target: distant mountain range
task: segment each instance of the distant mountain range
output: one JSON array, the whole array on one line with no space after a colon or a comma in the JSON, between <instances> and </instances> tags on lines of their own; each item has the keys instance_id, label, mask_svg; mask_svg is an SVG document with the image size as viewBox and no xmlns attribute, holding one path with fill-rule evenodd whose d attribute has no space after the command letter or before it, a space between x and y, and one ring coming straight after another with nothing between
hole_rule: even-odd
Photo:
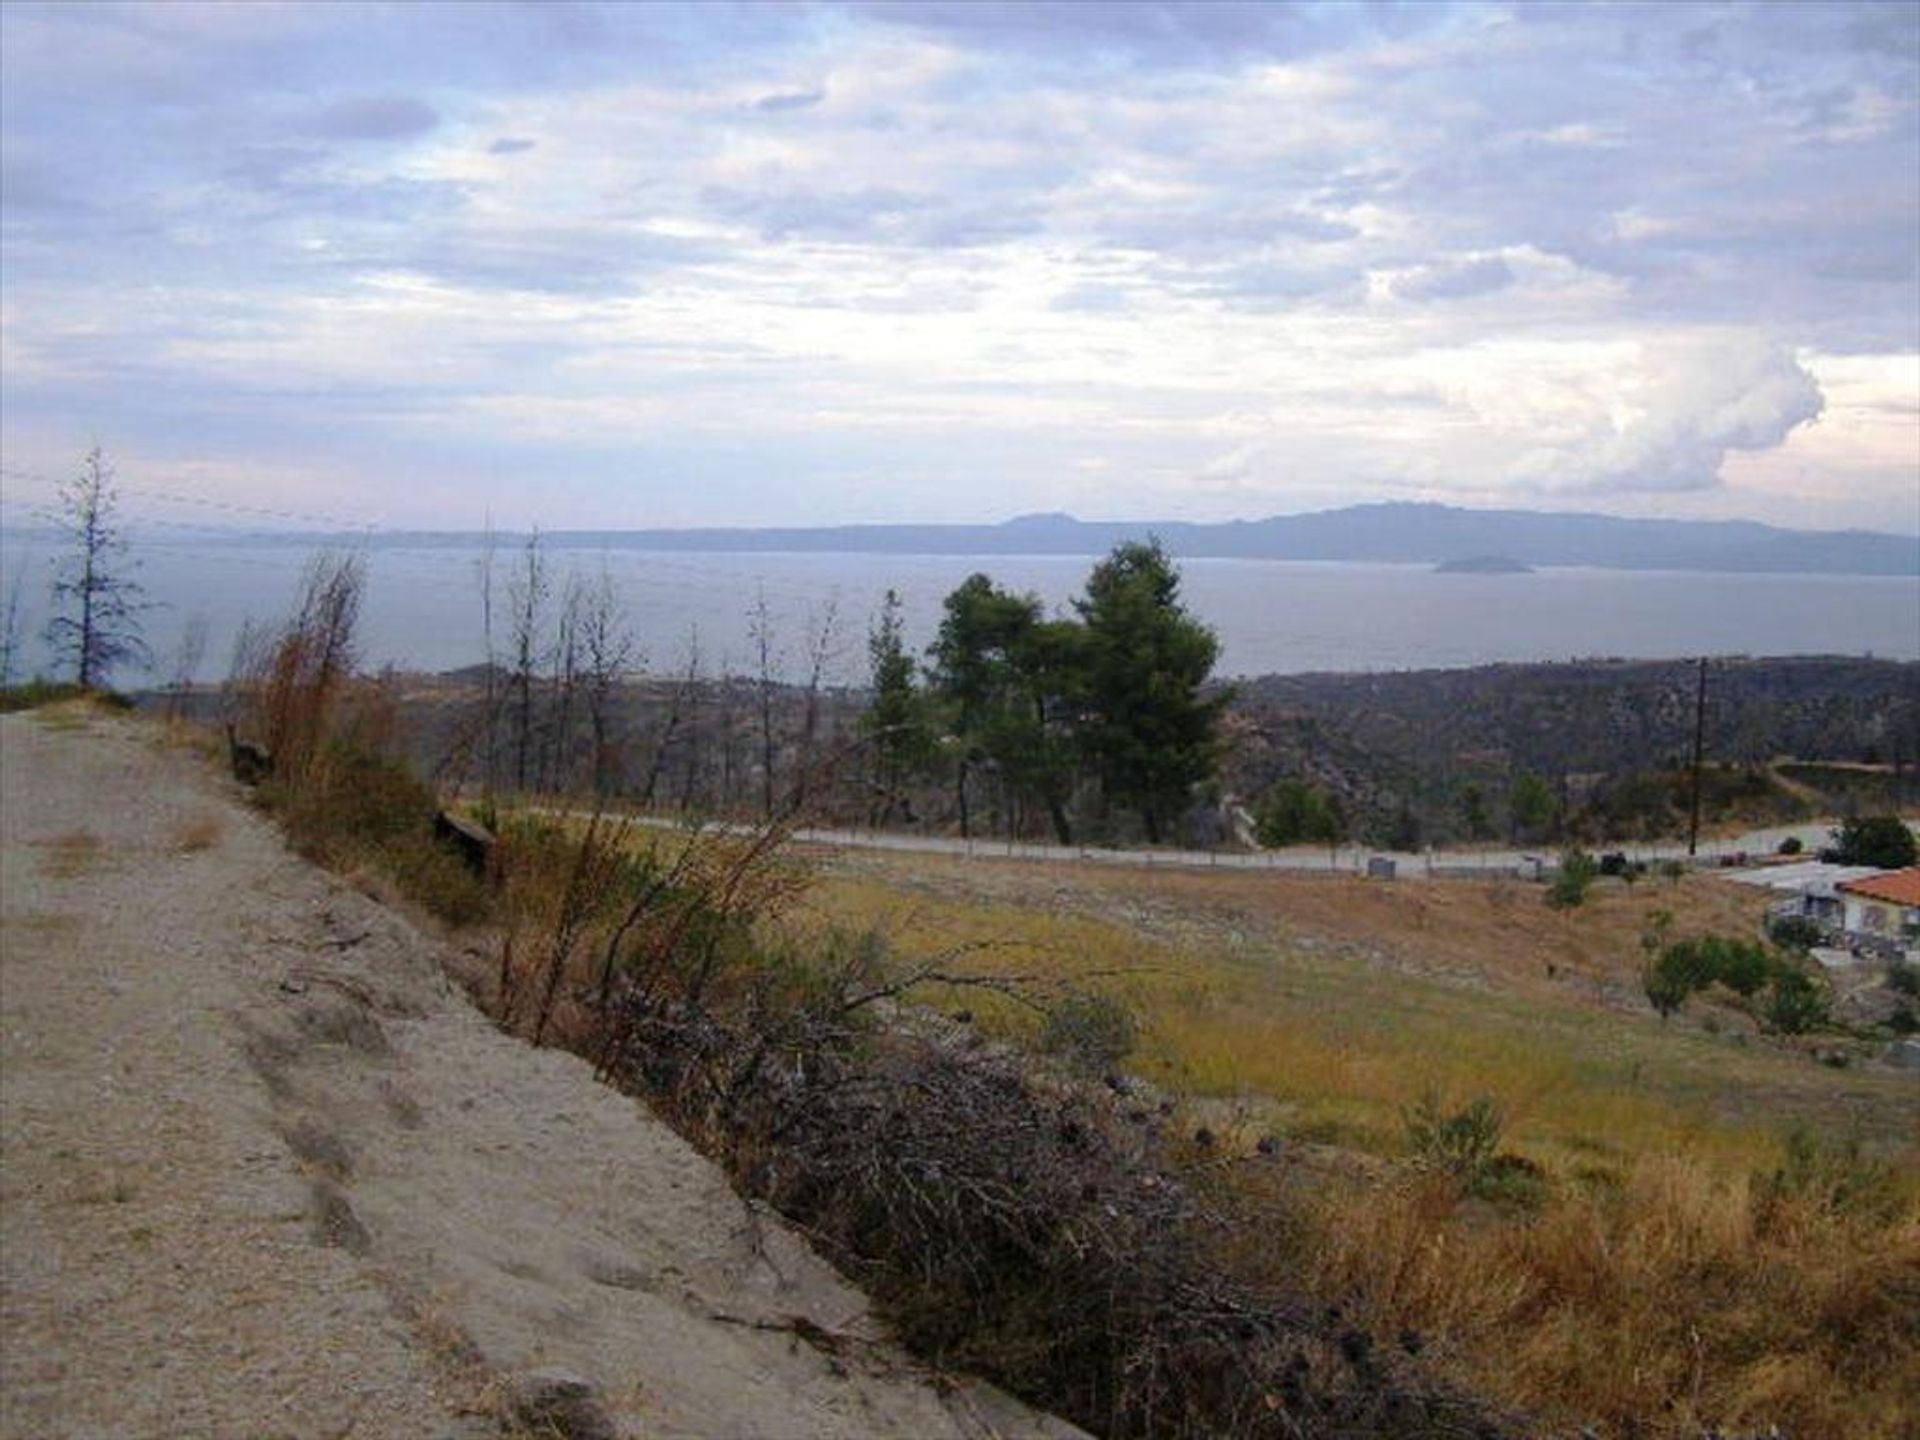
<instances>
[{"instance_id":1,"label":"distant mountain range","mask_svg":"<svg viewBox=\"0 0 1920 1440\"><path fill-rule=\"evenodd\" d=\"M1527 567L1594 567L1635 570L1920 575L1920 538L1878 532L1788 530L1754 522L1630 519L1593 514L1467 509L1431 503L1389 502L1258 520L1217 523L1080 520L1063 513L1030 514L993 525L854 525L795 528L724 528L546 532L543 538L554 547L688 551L905 553L955 555L1099 555L1122 541L1157 535L1175 557L1384 562L1433 565L1495 554ZM374 541L385 546L473 543L473 534L386 532Z\"/></svg>"}]
</instances>

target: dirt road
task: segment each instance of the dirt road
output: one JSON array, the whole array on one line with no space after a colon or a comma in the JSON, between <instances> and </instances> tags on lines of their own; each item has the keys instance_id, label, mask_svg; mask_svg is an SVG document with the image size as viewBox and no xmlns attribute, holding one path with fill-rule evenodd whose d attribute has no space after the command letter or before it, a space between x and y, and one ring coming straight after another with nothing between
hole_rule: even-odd
<instances>
[{"instance_id":1,"label":"dirt road","mask_svg":"<svg viewBox=\"0 0 1920 1440\"><path fill-rule=\"evenodd\" d=\"M864 1300L772 1217L741 1203L716 1171L641 1107L595 1083L580 1060L502 1037L444 980L433 945L372 900L294 858L199 760L159 745L153 728L126 720L41 714L0 720L0 1437L461 1437L533 1432L515 1409L536 1394L573 1408L574 1435L746 1437L1067 1437L1078 1433L974 1382L937 1382L889 1345Z\"/></svg>"}]
</instances>

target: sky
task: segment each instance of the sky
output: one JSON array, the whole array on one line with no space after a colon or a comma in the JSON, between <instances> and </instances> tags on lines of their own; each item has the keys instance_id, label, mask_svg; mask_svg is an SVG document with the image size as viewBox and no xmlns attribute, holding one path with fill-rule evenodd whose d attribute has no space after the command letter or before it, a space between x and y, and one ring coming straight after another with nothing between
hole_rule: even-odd
<instances>
[{"instance_id":1,"label":"sky","mask_svg":"<svg viewBox=\"0 0 1920 1440\"><path fill-rule=\"evenodd\" d=\"M198 517L448 529L984 521L1059 509L1090 518L1222 520L1392 499L1920 532L1920 4L1004 4L193 4L6 4L0 34L0 519L44 503L90 444L104 447L132 504Z\"/></svg>"}]
</instances>

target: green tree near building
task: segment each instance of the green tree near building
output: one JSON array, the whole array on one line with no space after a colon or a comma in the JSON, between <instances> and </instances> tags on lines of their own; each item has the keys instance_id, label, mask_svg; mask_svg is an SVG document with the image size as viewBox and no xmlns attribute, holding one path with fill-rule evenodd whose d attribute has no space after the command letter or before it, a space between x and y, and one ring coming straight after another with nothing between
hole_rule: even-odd
<instances>
[{"instance_id":1,"label":"green tree near building","mask_svg":"<svg viewBox=\"0 0 1920 1440\"><path fill-rule=\"evenodd\" d=\"M1916 841L1912 830L1896 815L1877 815L1849 818L1834 832L1835 844L1830 853L1832 859L1840 864L1870 866L1885 869L1900 869L1916 864Z\"/></svg>"},{"instance_id":2,"label":"green tree near building","mask_svg":"<svg viewBox=\"0 0 1920 1440\"><path fill-rule=\"evenodd\" d=\"M1217 636L1187 613L1179 600L1179 574L1157 541L1123 543L1095 567L1076 609L1085 629L1084 711L1078 728L1082 747L1110 802L1136 809L1149 842L1160 843L1169 821L1185 807L1193 786L1213 775L1218 756L1218 722L1230 696L1223 692L1206 693L1205 687L1218 654Z\"/></svg>"}]
</instances>

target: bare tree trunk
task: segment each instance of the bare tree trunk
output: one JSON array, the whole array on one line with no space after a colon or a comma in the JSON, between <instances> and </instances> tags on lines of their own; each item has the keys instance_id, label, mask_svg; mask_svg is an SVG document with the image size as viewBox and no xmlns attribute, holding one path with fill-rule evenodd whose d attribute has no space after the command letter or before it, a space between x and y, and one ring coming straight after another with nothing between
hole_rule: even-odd
<instances>
[{"instance_id":1,"label":"bare tree trunk","mask_svg":"<svg viewBox=\"0 0 1920 1440\"><path fill-rule=\"evenodd\" d=\"M15 665L20 649L20 621L24 575L17 570L9 587L4 612L0 617L0 689L11 685Z\"/></svg>"},{"instance_id":2,"label":"bare tree trunk","mask_svg":"<svg viewBox=\"0 0 1920 1440\"><path fill-rule=\"evenodd\" d=\"M571 793L574 707L578 685L578 648L580 617L585 600L576 574L569 574L557 623L553 656L552 695L547 732L543 739L542 756L543 788L551 793Z\"/></svg>"},{"instance_id":3,"label":"bare tree trunk","mask_svg":"<svg viewBox=\"0 0 1920 1440\"><path fill-rule=\"evenodd\" d=\"M696 626L689 633L687 669L681 682L676 686L669 699L667 714L657 730L647 775L642 787L641 803L644 808L654 804L674 739L681 726L698 678L699 662L698 632Z\"/></svg>"},{"instance_id":4,"label":"bare tree trunk","mask_svg":"<svg viewBox=\"0 0 1920 1440\"><path fill-rule=\"evenodd\" d=\"M209 623L205 614L194 614L188 621L174 656L169 684L168 712L171 719L179 719L185 693L190 686L204 656L209 630Z\"/></svg>"},{"instance_id":5,"label":"bare tree trunk","mask_svg":"<svg viewBox=\"0 0 1920 1440\"><path fill-rule=\"evenodd\" d=\"M680 803L682 812L694 811L701 761L702 739L700 719L702 696L699 669L697 629L690 640L689 662L684 693L684 709L688 739L687 756Z\"/></svg>"},{"instance_id":6,"label":"bare tree trunk","mask_svg":"<svg viewBox=\"0 0 1920 1440\"><path fill-rule=\"evenodd\" d=\"M771 819L774 809L776 745L773 708L775 682L774 675L774 639L771 615L764 588L760 588L749 614L749 633L757 659L757 693L761 768L762 818Z\"/></svg>"},{"instance_id":7,"label":"bare tree trunk","mask_svg":"<svg viewBox=\"0 0 1920 1440\"><path fill-rule=\"evenodd\" d=\"M723 657L719 675L715 683L715 740L718 753L718 809L723 812L730 811L735 805L740 786L738 682L731 672L730 661Z\"/></svg>"},{"instance_id":8,"label":"bare tree trunk","mask_svg":"<svg viewBox=\"0 0 1920 1440\"><path fill-rule=\"evenodd\" d=\"M828 600L811 625L808 640L808 675L805 692L799 761L789 804L796 812L805 804L811 773L816 763L820 714L821 686L825 671L836 655L839 598L836 592Z\"/></svg>"},{"instance_id":9,"label":"bare tree trunk","mask_svg":"<svg viewBox=\"0 0 1920 1440\"><path fill-rule=\"evenodd\" d=\"M482 793L491 796L498 782L498 699L493 624L494 571L496 554L496 538L489 512L486 518L481 554L477 564L483 623L483 677L484 693L482 777Z\"/></svg>"},{"instance_id":10,"label":"bare tree trunk","mask_svg":"<svg viewBox=\"0 0 1920 1440\"><path fill-rule=\"evenodd\" d=\"M512 689L515 700L514 772L516 789L526 792L533 739L534 677L540 661L542 611L550 587L537 529L531 533L524 548L521 568L510 583L509 596L512 612L514 663Z\"/></svg>"},{"instance_id":11,"label":"bare tree trunk","mask_svg":"<svg viewBox=\"0 0 1920 1440\"><path fill-rule=\"evenodd\" d=\"M614 788L617 775L612 739L612 707L617 685L632 663L636 647L621 610L604 557L597 586L588 593L581 619L581 643L586 665L586 699L591 747L591 774L594 796L603 801Z\"/></svg>"}]
</instances>

